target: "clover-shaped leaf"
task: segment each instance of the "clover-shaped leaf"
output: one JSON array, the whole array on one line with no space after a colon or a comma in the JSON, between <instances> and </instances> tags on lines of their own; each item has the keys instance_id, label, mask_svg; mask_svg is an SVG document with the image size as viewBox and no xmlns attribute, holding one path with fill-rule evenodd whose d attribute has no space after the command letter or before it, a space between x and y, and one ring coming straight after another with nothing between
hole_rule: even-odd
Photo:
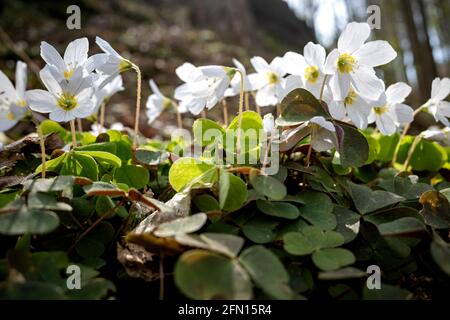
<instances>
[{"instance_id":1,"label":"clover-shaped leaf","mask_svg":"<svg viewBox=\"0 0 450 320\"><path fill-rule=\"evenodd\" d=\"M308 255L318 250L326 248L333 248L342 245L344 242L344 237L340 234L334 231L324 231L316 227L312 226L307 226L302 229L301 232L291 232L287 233L283 236L284 248L287 252L293 255Z\"/></svg>"},{"instance_id":2,"label":"clover-shaped leaf","mask_svg":"<svg viewBox=\"0 0 450 320\"><path fill-rule=\"evenodd\" d=\"M352 252L346 249L340 248L331 248L329 249L321 249L313 253L312 258L315 265L324 271L329 271L336 270L340 268L355 263L355 258Z\"/></svg>"}]
</instances>

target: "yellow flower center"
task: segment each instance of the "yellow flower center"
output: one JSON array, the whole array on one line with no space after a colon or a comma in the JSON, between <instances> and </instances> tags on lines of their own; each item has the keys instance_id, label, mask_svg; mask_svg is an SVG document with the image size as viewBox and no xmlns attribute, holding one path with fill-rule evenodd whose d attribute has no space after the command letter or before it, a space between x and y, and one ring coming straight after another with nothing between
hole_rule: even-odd
<instances>
[{"instance_id":1,"label":"yellow flower center","mask_svg":"<svg viewBox=\"0 0 450 320\"><path fill-rule=\"evenodd\" d=\"M7 119L11 120L15 120L15 117L13 113L12 112L8 112L6 116L7 118Z\"/></svg>"},{"instance_id":2,"label":"yellow flower center","mask_svg":"<svg viewBox=\"0 0 450 320\"><path fill-rule=\"evenodd\" d=\"M315 66L307 66L309 67L305 68L304 75L305 79L309 82L314 84L316 82L320 75L318 68Z\"/></svg>"},{"instance_id":3,"label":"yellow flower center","mask_svg":"<svg viewBox=\"0 0 450 320\"><path fill-rule=\"evenodd\" d=\"M266 75L268 79L269 84L274 84L278 82L278 76L274 73L272 72L268 72Z\"/></svg>"},{"instance_id":4,"label":"yellow flower center","mask_svg":"<svg viewBox=\"0 0 450 320\"><path fill-rule=\"evenodd\" d=\"M61 94L57 101L58 106L64 110L68 111L74 109L77 105L77 100L75 96L73 94L69 93L65 93Z\"/></svg>"},{"instance_id":5,"label":"yellow flower center","mask_svg":"<svg viewBox=\"0 0 450 320\"><path fill-rule=\"evenodd\" d=\"M172 100L168 99L170 98L165 98L163 103L164 109L167 109L171 107L172 105Z\"/></svg>"},{"instance_id":6,"label":"yellow flower center","mask_svg":"<svg viewBox=\"0 0 450 320\"><path fill-rule=\"evenodd\" d=\"M119 71L122 72L128 70L132 68L132 63L128 60L124 59L120 61L119 66Z\"/></svg>"},{"instance_id":7,"label":"yellow flower center","mask_svg":"<svg viewBox=\"0 0 450 320\"><path fill-rule=\"evenodd\" d=\"M357 97L357 96L356 92L352 89L351 88L347 96L344 100L345 105L348 106L352 105Z\"/></svg>"},{"instance_id":8,"label":"yellow flower center","mask_svg":"<svg viewBox=\"0 0 450 320\"><path fill-rule=\"evenodd\" d=\"M71 78L74 72L74 71L75 70L71 69L63 72L65 73L63 74L65 79L68 80Z\"/></svg>"},{"instance_id":9,"label":"yellow flower center","mask_svg":"<svg viewBox=\"0 0 450 320\"><path fill-rule=\"evenodd\" d=\"M374 110L375 114L380 115L381 115L388 111L388 107L386 105L382 106L374 107Z\"/></svg>"},{"instance_id":10,"label":"yellow flower center","mask_svg":"<svg viewBox=\"0 0 450 320\"><path fill-rule=\"evenodd\" d=\"M17 106L21 107L25 107L27 106L27 102L24 100L20 100L17 102Z\"/></svg>"},{"instance_id":11,"label":"yellow flower center","mask_svg":"<svg viewBox=\"0 0 450 320\"><path fill-rule=\"evenodd\" d=\"M354 57L349 54L345 53L343 54L341 54L338 59L337 66L340 72L343 73L350 73L354 69L356 61Z\"/></svg>"}]
</instances>

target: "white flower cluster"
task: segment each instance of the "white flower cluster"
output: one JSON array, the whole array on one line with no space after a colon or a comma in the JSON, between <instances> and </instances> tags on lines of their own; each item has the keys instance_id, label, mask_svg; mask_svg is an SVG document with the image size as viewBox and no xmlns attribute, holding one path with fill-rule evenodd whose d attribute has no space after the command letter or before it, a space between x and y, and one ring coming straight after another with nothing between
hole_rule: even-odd
<instances>
[{"instance_id":1,"label":"white flower cluster","mask_svg":"<svg viewBox=\"0 0 450 320\"><path fill-rule=\"evenodd\" d=\"M369 24L352 22L347 25L338 39L337 47L326 56L326 51L321 45L310 42L304 47L303 55L293 52L288 52L282 57L276 57L269 63L261 57L253 57L250 61L256 73L248 73L239 61L233 60L235 66L244 76L244 92L254 92L256 104L261 107L278 105L291 90L298 88L304 88L327 103L330 115L335 119L350 122L361 129L365 129L370 123L375 123L380 132L386 135L390 135L396 132L403 126L413 121L413 108L403 103L411 91L411 87L401 81L386 88L383 81L377 77L374 68L388 63L394 59L397 54L387 41L366 41L371 34ZM240 90L241 75L224 66L210 66L196 67L188 62L176 69L176 74L185 83L176 88L174 98L179 101L179 112L188 112L196 115L206 108L211 109L220 101L228 97L237 95ZM450 92L450 79L434 79L431 98L426 104L428 111L439 121L449 127L450 104L444 100ZM161 94L153 84L155 94L149 100L148 107L154 120L162 110L164 105L172 101ZM318 125L325 123L324 119L320 119Z\"/></svg>"},{"instance_id":2,"label":"white flower cluster","mask_svg":"<svg viewBox=\"0 0 450 320\"><path fill-rule=\"evenodd\" d=\"M328 112L334 119L351 122L361 130L374 122L381 133L390 135L412 122L414 117L413 109L404 103L412 88L401 82L386 87L383 81L377 77L374 68L388 63L396 57L396 51L385 41L367 41L370 35L369 24L352 22L347 25L338 39L337 48L328 53L321 45L310 42L304 48L303 54L288 52L282 57L275 57L269 64L263 57L253 57L250 61L255 71L249 74L241 62L233 59L234 67L212 65L197 67L190 63L185 63L176 69L176 74L184 83L176 88L173 99L164 96L154 81L150 79L150 86L153 92L147 99L147 116L150 124L168 107L175 107L178 113L190 112L195 115L212 108L225 99L239 94L242 88L244 92L253 94L257 105L261 107L278 105L288 93L297 88L304 88L328 104ZM120 73L133 67L133 63L116 52L107 41L97 37L95 42L104 52L88 57L89 43L87 38L78 39L67 45L63 58L54 47L45 42L41 43L41 55L46 65L39 73L46 90L26 90L26 65L19 61L16 68L16 84L15 88L4 74L0 72L0 131L8 130L24 116L28 107L35 112L49 113L50 119L60 122L70 121L76 118L84 118L96 112L108 97L123 89ZM433 80L431 97L419 110L427 111L446 126L450 127L450 103L444 101L450 92L450 78L437 79ZM331 130L331 123L323 118L309 121L324 129Z\"/></svg>"},{"instance_id":3,"label":"white flower cluster","mask_svg":"<svg viewBox=\"0 0 450 320\"><path fill-rule=\"evenodd\" d=\"M48 113L51 120L65 122L80 118L85 118L97 112L103 101L119 91L123 90L122 79L119 73L131 67L131 62L120 56L106 41L97 36L96 42L104 52L88 57L89 43L87 38L76 39L67 45L63 58L54 47L45 42L41 42L41 56L46 63L45 67L40 72L40 78L46 90L40 89L25 91L27 79L26 66L23 62L18 62L16 69L16 88L14 88L9 80L4 74L0 72L0 131L7 130L16 124L24 115L28 107L35 112Z\"/></svg>"}]
</instances>

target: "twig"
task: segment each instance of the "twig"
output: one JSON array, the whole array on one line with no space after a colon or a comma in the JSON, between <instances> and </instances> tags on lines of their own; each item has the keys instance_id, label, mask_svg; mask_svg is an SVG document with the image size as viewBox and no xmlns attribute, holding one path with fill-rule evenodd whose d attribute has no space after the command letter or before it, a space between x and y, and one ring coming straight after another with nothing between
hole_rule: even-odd
<instances>
[{"instance_id":1,"label":"twig","mask_svg":"<svg viewBox=\"0 0 450 320\"><path fill-rule=\"evenodd\" d=\"M0 37L6 45L8 47L18 56L28 64L31 70L35 73L38 78L40 78L40 69L38 65L21 49L17 46L9 36L5 30L0 26Z\"/></svg>"}]
</instances>

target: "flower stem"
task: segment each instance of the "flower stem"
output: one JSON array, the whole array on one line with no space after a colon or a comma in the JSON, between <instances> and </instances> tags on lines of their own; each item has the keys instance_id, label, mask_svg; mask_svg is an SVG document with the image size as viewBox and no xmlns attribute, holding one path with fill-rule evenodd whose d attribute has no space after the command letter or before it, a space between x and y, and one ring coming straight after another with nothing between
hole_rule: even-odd
<instances>
[{"instance_id":1,"label":"flower stem","mask_svg":"<svg viewBox=\"0 0 450 320\"><path fill-rule=\"evenodd\" d=\"M135 120L134 129L133 149L137 149L136 148L138 144L139 126L140 111L141 103L141 86L142 78L140 69L136 64L132 63L132 68L135 70L137 78L137 87L136 108Z\"/></svg>"},{"instance_id":2,"label":"flower stem","mask_svg":"<svg viewBox=\"0 0 450 320\"><path fill-rule=\"evenodd\" d=\"M178 105L176 108L177 121L177 125L179 129L182 129L183 125L182 122L183 124L182 120L182 116L178 109Z\"/></svg>"},{"instance_id":3,"label":"flower stem","mask_svg":"<svg viewBox=\"0 0 450 320\"><path fill-rule=\"evenodd\" d=\"M249 99L249 93L247 92L245 92L245 110L248 111L250 110Z\"/></svg>"},{"instance_id":4,"label":"flower stem","mask_svg":"<svg viewBox=\"0 0 450 320\"><path fill-rule=\"evenodd\" d=\"M243 72L238 69L235 71L239 73L241 78L240 85L239 105L239 112L238 125L237 142L237 146L236 150L238 154L240 152L241 142L241 132L242 120L242 116L244 105L244 76Z\"/></svg>"},{"instance_id":5,"label":"flower stem","mask_svg":"<svg viewBox=\"0 0 450 320\"><path fill-rule=\"evenodd\" d=\"M223 111L223 121L226 128L228 125L228 106L226 100L227 99L223 99L222 101Z\"/></svg>"},{"instance_id":6,"label":"flower stem","mask_svg":"<svg viewBox=\"0 0 450 320\"><path fill-rule=\"evenodd\" d=\"M78 131L81 132L83 131L82 126L82 120L79 118L77 118L77 123Z\"/></svg>"},{"instance_id":7,"label":"flower stem","mask_svg":"<svg viewBox=\"0 0 450 320\"><path fill-rule=\"evenodd\" d=\"M71 120L70 123L72 139L72 146L74 149L77 145L76 138L75 121L76 120Z\"/></svg>"},{"instance_id":8,"label":"flower stem","mask_svg":"<svg viewBox=\"0 0 450 320\"><path fill-rule=\"evenodd\" d=\"M402 133L398 142L391 162L391 166L393 166L395 163L397 159L398 154L400 147L400 145L402 141L406 136L410 128L412 122L407 124L402 132ZM413 116L413 122L415 117L419 112L421 112L426 106L426 104L423 105L414 111Z\"/></svg>"},{"instance_id":9,"label":"flower stem","mask_svg":"<svg viewBox=\"0 0 450 320\"><path fill-rule=\"evenodd\" d=\"M42 130L40 126L38 125L36 125L37 135L38 133L40 145L41 157L42 170L41 177L44 178L46 177L46 157L45 142Z\"/></svg>"},{"instance_id":10,"label":"flower stem","mask_svg":"<svg viewBox=\"0 0 450 320\"><path fill-rule=\"evenodd\" d=\"M205 109L203 109L201 113L201 117L203 118L207 118L207 113Z\"/></svg>"},{"instance_id":11,"label":"flower stem","mask_svg":"<svg viewBox=\"0 0 450 320\"><path fill-rule=\"evenodd\" d=\"M402 171L406 171L408 168L409 164L411 160L415 150L422 139L422 137L421 135L417 135L414 140L408 152L408 155L406 160L404 164L403 163L403 167Z\"/></svg>"},{"instance_id":12,"label":"flower stem","mask_svg":"<svg viewBox=\"0 0 450 320\"><path fill-rule=\"evenodd\" d=\"M105 102L102 102L100 109L100 128L104 128L105 116Z\"/></svg>"},{"instance_id":13,"label":"flower stem","mask_svg":"<svg viewBox=\"0 0 450 320\"><path fill-rule=\"evenodd\" d=\"M164 263L163 265L164 259L164 252L161 251L160 256L159 265L159 269L160 287L159 296L159 300L164 300Z\"/></svg>"}]
</instances>

